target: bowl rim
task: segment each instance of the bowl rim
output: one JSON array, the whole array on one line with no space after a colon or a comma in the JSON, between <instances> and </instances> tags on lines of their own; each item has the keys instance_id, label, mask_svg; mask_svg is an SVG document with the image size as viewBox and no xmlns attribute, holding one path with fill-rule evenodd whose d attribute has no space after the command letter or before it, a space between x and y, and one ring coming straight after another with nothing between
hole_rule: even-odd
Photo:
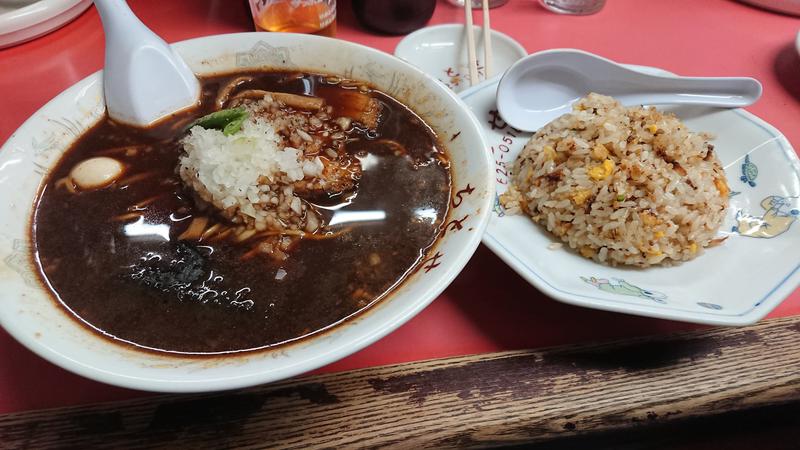
<instances>
[{"instance_id":1,"label":"bowl rim","mask_svg":"<svg viewBox=\"0 0 800 450\"><path fill-rule=\"evenodd\" d=\"M54 31L76 18L92 5L92 0L38 0L0 14L0 49L14 46L31 40Z\"/></svg>"}]
</instances>

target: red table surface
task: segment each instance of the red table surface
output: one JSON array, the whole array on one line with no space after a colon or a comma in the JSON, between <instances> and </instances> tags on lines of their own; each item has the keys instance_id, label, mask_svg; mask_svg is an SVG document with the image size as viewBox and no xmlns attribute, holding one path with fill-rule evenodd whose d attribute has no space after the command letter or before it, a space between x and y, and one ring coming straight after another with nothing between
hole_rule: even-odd
<instances>
[{"instance_id":1,"label":"red table surface","mask_svg":"<svg viewBox=\"0 0 800 450\"><path fill-rule=\"evenodd\" d=\"M682 75L711 76L754 76L764 84L764 96L749 110L783 131L795 148L800 148L800 61L793 45L800 19L759 10L730 0L610 0L599 14L583 17L561 16L546 11L533 0L511 0L503 7L492 10L492 26L518 40L530 52L562 47L580 48L622 62L660 67ZM567 305L549 299L527 283L482 245L460 276L430 307L392 334L364 350L319 370L325 372L447 356L564 344L679 331L698 327L694 325L591 310ZM58 93L103 66L103 29L93 7L76 20L50 35L0 52L0 142L4 142L23 121ZM42 360L0 330L0 413L122 399L149 394L105 385L76 376ZM245 0L189 0L177 1L129 0L131 7L146 24L169 42L213 34L252 31L252 24ZM339 0L338 37L391 52L402 37L380 36L363 31L354 20L348 0ZM430 24L463 22L462 11L440 0ZM800 290L796 290L770 317L800 314ZM725 276L710 269L709 276Z\"/></svg>"}]
</instances>

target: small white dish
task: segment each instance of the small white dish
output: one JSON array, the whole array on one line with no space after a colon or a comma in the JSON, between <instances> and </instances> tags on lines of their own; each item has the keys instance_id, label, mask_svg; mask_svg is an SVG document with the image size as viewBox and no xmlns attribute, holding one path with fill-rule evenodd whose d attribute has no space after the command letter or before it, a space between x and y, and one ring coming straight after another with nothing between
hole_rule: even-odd
<instances>
[{"instance_id":1,"label":"small white dish","mask_svg":"<svg viewBox=\"0 0 800 450\"><path fill-rule=\"evenodd\" d=\"M394 54L414 65L436 78L458 93L470 86L465 27L460 24L446 24L422 28L408 35L397 45ZM478 64L479 81L501 74L516 61L527 55L527 51L514 39L496 30L492 30L493 67L491 75L487 76L483 63L484 55L484 33L482 27L474 26Z\"/></svg>"},{"instance_id":2,"label":"small white dish","mask_svg":"<svg viewBox=\"0 0 800 450\"><path fill-rule=\"evenodd\" d=\"M97 72L73 85L33 114L0 149L0 325L26 347L56 365L83 376L106 383L141 390L172 392L196 392L232 389L275 381L312 370L354 353L396 329L432 302L460 272L477 248L487 223L495 191L490 175L492 163L477 119L454 93L418 69L386 53L357 44L306 34L276 33L242 33L205 37L171 44L197 75L268 68L331 73L367 82L409 106L441 136L450 158L452 179L451 208L441 238L413 274L385 298L355 316L325 330L288 344L262 350L214 357L191 357L137 350L92 331L58 303L39 279L31 256L30 221L34 201L43 178L75 140L105 114L101 72Z\"/></svg>"},{"instance_id":3,"label":"small white dish","mask_svg":"<svg viewBox=\"0 0 800 450\"><path fill-rule=\"evenodd\" d=\"M92 0L41 0L34 2L15 1L0 3L0 49L22 43L53 31L68 23L92 5Z\"/></svg>"},{"instance_id":4,"label":"small white dish","mask_svg":"<svg viewBox=\"0 0 800 450\"><path fill-rule=\"evenodd\" d=\"M800 0L739 0L739 1L758 7L772 11L782 13L798 16L800 16Z\"/></svg>"},{"instance_id":5,"label":"small white dish","mask_svg":"<svg viewBox=\"0 0 800 450\"><path fill-rule=\"evenodd\" d=\"M574 251L552 244L560 242L524 215L506 216L497 200L483 242L524 278L545 294L557 300L580 306L638 315L690 322L719 325L746 325L761 319L797 288L800 281L800 224L795 224L800 218L800 161L787 139L775 128L748 112L740 109L721 109L693 106L664 106L659 109L673 112L693 130L716 134L715 149L725 167L729 186L733 192L728 215L719 232L729 237L721 246L709 249L700 257L676 266L643 269L605 266L579 256ZM501 119L497 111L495 98L499 76L460 94L483 124L490 151L495 160L496 187L499 194L504 192L508 183L507 170L532 134L515 131ZM742 236L735 229L771 222L777 217L774 226L756 233L759 237ZM659 69L636 67L645 73L670 75Z\"/></svg>"}]
</instances>

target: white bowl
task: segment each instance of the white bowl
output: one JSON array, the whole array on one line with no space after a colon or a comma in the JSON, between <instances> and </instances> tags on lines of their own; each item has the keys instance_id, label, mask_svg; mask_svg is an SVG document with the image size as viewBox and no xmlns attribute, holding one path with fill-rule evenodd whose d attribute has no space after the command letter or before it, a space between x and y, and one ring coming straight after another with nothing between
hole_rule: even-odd
<instances>
[{"instance_id":1,"label":"white bowl","mask_svg":"<svg viewBox=\"0 0 800 450\"><path fill-rule=\"evenodd\" d=\"M460 221L450 226L421 267L390 296L346 322L302 341L268 350L214 358L184 358L135 350L91 332L57 304L37 279L30 256L29 223L35 196L44 175L77 137L103 116L102 75L99 71L72 86L42 108L20 127L0 150L0 261L0 324L20 342L44 358L68 370L99 381L136 389L171 392L195 392L236 388L278 380L323 366L361 349L397 328L434 300L462 269L480 242L495 193L490 173L491 161L487 154L479 123L455 94L416 68L388 54L359 45L311 35L275 33L246 33L205 37L178 43L173 46L198 74L266 67L332 73L367 82L411 107L435 130L450 156L453 178L453 205L448 220Z\"/></svg>"},{"instance_id":2,"label":"white bowl","mask_svg":"<svg viewBox=\"0 0 800 450\"><path fill-rule=\"evenodd\" d=\"M18 0L12 1L0 1L0 48L11 46L30 40L53 31L68 23L92 5L92 0L40 0L35 2Z\"/></svg>"},{"instance_id":3,"label":"white bowl","mask_svg":"<svg viewBox=\"0 0 800 450\"><path fill-rule=\"evenodd\" d=\"M470 86L465 26L458 24L447 24L423 28L412 33L399 42L395 50L394 55L402 58L438 79L456 92L460 92ZM479 82L502 73L516 61L527 55L526 50L514 39L496 30L492 30L493 65L491 74L487 74L484 65L484 33L482 27L474 26Z\"/></svg>"}]
</instances>

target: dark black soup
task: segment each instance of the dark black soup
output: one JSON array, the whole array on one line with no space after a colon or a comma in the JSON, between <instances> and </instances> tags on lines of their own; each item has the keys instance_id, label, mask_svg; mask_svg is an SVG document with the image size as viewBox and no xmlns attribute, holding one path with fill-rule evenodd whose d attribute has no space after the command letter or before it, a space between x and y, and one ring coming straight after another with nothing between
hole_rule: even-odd
<instances>
[{"instance_id":1,"label":"dark black soup","mask_svg":"<svg viewBox=\"0 0 800 450\"><path fill-rule=\"evenodd\" d=\"M221 353L263 348L306 336L339 322L379 301L411 273L435 243L448 210L450 191L449 164L433 132L416 114L386 94L351 81L311 74L279 72L254 72L204 78L202 104L190 113L180 114L143 131L104 119L76 142L49 175L39 197L32 222L35 259L46 285L70 312L97 331L121 341L154 350L184 353Z\"/></svg>"}]
</instances>

